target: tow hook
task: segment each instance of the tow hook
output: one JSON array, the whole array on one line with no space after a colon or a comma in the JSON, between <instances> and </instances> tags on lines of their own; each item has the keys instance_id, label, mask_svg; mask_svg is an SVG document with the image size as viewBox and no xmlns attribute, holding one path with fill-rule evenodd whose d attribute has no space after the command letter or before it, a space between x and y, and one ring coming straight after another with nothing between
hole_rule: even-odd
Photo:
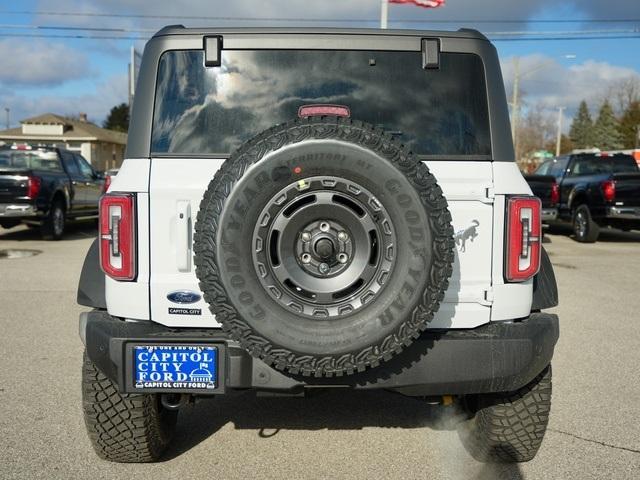
<instances>
[{"instance_id":1,"label":"tow hook","mask_svg":"<svg viewBox=\"0 0 640 480\"><path fill-rule=\"evenodd\" d=\"M161 403L164 408L168 410L177 410L188 403L191 395L185 394L162 394L160 398Z\"/></svg>"}]
</instances>

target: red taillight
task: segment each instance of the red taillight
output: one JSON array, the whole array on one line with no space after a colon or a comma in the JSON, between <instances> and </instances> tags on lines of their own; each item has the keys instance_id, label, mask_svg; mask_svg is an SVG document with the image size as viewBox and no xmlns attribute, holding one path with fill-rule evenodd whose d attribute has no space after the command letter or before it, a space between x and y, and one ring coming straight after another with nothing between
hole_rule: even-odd
<instances>
[{"instance_id":1,"label":"red taillight","mask_svg":"<svg viewBox=\"0 0 640 480\"><path fill-rule=\"evenodd\" d=\"M507 231L505 277L508 282L517 282L524 281L534 276L539 271L541 250L541 204L539 198L527 196L529 197L510 197L507 201Z\"/></svg>"},{"instance_id":2,"label":"red taillight","mask_svg":"<svg viewBox=\"0 0 640 480\"><path fill-rule=\"evenodd\" d=\"M350 117L350 110L348 107L340 105L320 104L314 104L312 105L304 105L299 108L298 112L298 116L301 118L312 116L323 115L330 115L335 116Z\"/></svg>"},{"instance_id":3,"label":"red taillight","mask_svg":"<svg viewBox=\"0 0 640 480\"><path fill-rule=\"evenodd\" d=\"M558 204L560 200L560 196L559 185L554 181L551 188L551 202L553 206L557 205Z\"/></svg>"},{"instance_id":4,"label":"red taillight","mask_svg":"<svg viewBox=\"0 0 640 480\"><path fill-rule=\"evenodd\" d=\"M103 193L106 193L108 190L111 184L111 175L106 175L105 177L103 189Z\"/></svg>"},{"instance_id":5,"label":"red taillight","mask_svg":"<svg viewBox=\"0 0 640 480\"><path fill-rule=\"evenodd\" d=\"M99 236L101 267L107 275L117 280L132 280L136 277L135 258L136 251L135 236L135 196L131 194L107 194L100 199L100 221Z\"/></svg>"},{"instance_id":6,"label":"red taillight","mask_svg":"<svg viewBox=\"0 0 640 480\"><path fill-rule=\"evenodd\" d=\"M603 194L605 201L609 202L613 202L615 200L616 192L616 188L615 181L611 180L603 181L601 185Z\"/></svg>"},{"instance_id":7,"label":"red taillight","mask_svg":"<svg viewBox=\"0 0 640 480\"><path fill-rule=\"evenodd\" d=\"M36 199L39 193L41 186L42 181L40 177L29 176L28 181L27 187L28 187L27 195L29 199Z\"/></svg>"}]
</instances>

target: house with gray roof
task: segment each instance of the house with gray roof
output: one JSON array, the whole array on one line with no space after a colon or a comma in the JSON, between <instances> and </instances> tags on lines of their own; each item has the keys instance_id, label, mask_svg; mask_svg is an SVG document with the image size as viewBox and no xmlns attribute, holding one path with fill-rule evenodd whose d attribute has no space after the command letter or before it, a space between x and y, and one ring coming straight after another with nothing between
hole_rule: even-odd
<instances>
[{"instance_id":1,"label":"house with gray roof","mask_svg":"<svg viewBox=\"0 0 640 480\"><path fill-rule=\"evenodd\" d=\"M0 131L0 143L13 144L27 143L33 145L56 145L79 153L90 162L96 170L105 170L119 167L122 162L128 136L124 133L102 128L88 121L85 114L80 114L79 119L72 119L50 113L46 113L41 115L23 120L20 127Z\"/></svg>"}]
</instances>

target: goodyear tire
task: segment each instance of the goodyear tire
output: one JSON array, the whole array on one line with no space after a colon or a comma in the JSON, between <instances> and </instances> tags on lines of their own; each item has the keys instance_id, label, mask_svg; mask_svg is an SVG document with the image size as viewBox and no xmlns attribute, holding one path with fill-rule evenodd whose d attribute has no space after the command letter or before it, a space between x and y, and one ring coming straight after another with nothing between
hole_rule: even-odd
<instances>
[{"instance_id":1,"label":"goodyear tire","mask_svg":"<svg viewBox=\"0 0 640 480\"><path fill-rule=\"evenodd\" d=\"M205 299L225 330L251 354L278 369L307 376L326 377L363 371L391 358L418 337L436 312L447 288L453 261L453 231L447 203L433 175L414 155L382 131L361 122L332 117L315 117L292 121L263 132L239 148L222 166L204 194L195 226L194 247L196 271Z\"/></svg>"}]
</instances>

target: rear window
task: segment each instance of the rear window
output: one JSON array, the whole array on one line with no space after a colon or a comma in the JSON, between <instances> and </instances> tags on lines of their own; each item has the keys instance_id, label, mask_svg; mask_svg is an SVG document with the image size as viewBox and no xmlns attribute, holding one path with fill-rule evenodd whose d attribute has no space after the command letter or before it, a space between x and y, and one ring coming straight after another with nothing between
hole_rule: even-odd
<instances>
[{"instance_id":1,"label":"rear window","mask_svg":"<svg viewBox=\"0 0 640 480\"><path fill-rule=\"evenodd\" d=\"M603 156L597 155L585 156L577 157L572 169L571 175L575 176L604 174L615 173L626 173L639 171L637 164L634 158L628 155Z\"/></svg>"},{"instance_id":2,"label":"rear window","mask_svg":"<svg viewBox=\"0 0 640 480\"><path fill-rule=\"evenodd\" d=\"M638 172L639 170L638 165L633 157L629 155L614 155L616 156L610 157L613 173L617 173Z\"/></svg>"},{"instance_id":3,"label":"rear window","mask_svg":"<svg viewBox=\"0 0 640 480\"><path fill-rule=\"evenodd\" d=\"M56 152L52 151L28 150L16 150L10 149L8 150L0 150L0 167L17 168L22 168L58 172L62 172L62 168L58 159Z\"/></svg>"},{"instance_id":4,"label":"rear window","mask_svg":"<svg viewBox=\"0 0 640 480\"><path fill-rule=\"evenodd\" d=\"M383 128L397 137L418 155L487 156L491 155L487 99L482 61L477 55L443 53L439 70L423 70L421 52L267 50L245 51L223 50L221 67L204 68L203 51L170 51L163 54L160 61L156 89L151 150L155 154L229 154L245 141L268 128L295 118L300 105L319 103L347 105L350 109L352 118L365 121Z\"/></svg>"}]
</instances>

